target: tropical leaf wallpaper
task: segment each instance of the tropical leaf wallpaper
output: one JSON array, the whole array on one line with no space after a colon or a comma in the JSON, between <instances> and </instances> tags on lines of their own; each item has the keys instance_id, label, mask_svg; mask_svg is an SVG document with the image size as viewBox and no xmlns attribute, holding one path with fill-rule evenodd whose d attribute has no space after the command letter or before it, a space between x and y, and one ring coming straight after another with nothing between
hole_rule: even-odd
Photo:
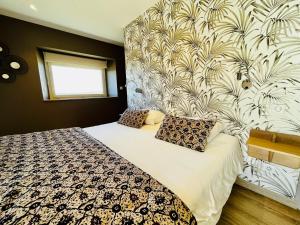
<instances>
[{"instance_id":1,"label":"tropical leaf wallpaper","mask_svg":"<svg viewBox=\"0 0 300 225\"><path fill-rule=\"evenodd\" d=\"M290 198L295 198L300 169L292 169L252 158L247 155L246 141L251 128L257 128L295 134L300 134L300 11L299 0L161 0L144 14L135 20L125 28L125 43L127 74L128 103L130 107L139 108L158 108L171 115L188 116L196 117L211 114L218 115L219 119L227 125L226 133L237 136L241 141L244 158L244 172L240 178Z\"/></svg>"}]
</instances>

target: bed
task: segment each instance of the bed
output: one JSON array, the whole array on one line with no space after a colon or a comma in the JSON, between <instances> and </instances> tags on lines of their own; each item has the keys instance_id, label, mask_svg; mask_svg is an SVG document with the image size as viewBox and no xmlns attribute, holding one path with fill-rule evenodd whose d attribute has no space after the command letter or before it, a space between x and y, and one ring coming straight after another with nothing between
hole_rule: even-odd
<instances>
[{"instance_id":1,"label":"bed","mask_svg":"<svg viewBox=\"0 0 300 225\"><path fill-rule=\"evenodd\" d=\"M205 152L201 153L155 139L155 134L159 126L145 126L140 129L131 128L115 123L111 123L83 129L79 128L73 128L31 133L22 135L12 135L0 137L0 224L129 224L136 224L138 220L142 224L216 224L220 216L223 207L230 194L232 186L242 167L242 159L238 140L232 136L220 134L208 144Z\"/></svg>"},{"instance_id":2,"label":"bed","mask_svg":"<svg viewBox=\"0 0 300 225\"><path fill-rule=\"evenodd\" d=\"M238 139L232 136L221 133L210 143L206 146L206 151L202 153L179 146L155 139L155 134L159 128L159 124L154 126L146 125L140 129L131 128L115 123L86 128L85 131L98 140L104 143L119 154L149 174L161 183L178 195L189 208L196 218L198 225L207 225L216 224L221 214L222 209L230 194L233 185L238 174L242 173L242 156L240 146Z\"/></svg>"}]
</instances>

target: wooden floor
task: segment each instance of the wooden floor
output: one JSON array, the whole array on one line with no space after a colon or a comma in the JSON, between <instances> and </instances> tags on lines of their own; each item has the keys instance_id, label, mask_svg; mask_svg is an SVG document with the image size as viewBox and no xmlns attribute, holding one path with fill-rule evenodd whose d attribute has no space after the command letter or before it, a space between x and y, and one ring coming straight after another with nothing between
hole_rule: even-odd
<instances>
[{"instance_id":1,"label":"wooden floor","mask_svg":"<svg viewBox=\"0 0 300 225\"><path fill-rule=\"evenodd\" d=\"M218 225L257 225L255 224L264 225L300 225L300 211L295 210L270 199L254 192L237 185L235 185L232 191L231 195L224 208Z\"/></svg>"}]
</instances>

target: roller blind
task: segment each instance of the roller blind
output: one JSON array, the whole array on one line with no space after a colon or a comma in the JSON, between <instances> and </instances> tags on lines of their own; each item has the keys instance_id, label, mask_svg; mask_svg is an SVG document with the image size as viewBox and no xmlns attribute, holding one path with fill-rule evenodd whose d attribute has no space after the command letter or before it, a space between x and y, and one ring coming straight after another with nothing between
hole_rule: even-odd
<instances>
[{"instance_id":1,"label":"roller blind","mask_svg":"<svg viewBox=\"0 0 300 225\"><path fill-rule=\"evenodd\" d=\"M59 65L66 65L74 67L86 68L95 69L106 69L107 67L107 62L103 60L100 60L88 58L73 56L61 54L46 52L44 52L44 61L47 63Z\"/></svg>"}]
</instances>

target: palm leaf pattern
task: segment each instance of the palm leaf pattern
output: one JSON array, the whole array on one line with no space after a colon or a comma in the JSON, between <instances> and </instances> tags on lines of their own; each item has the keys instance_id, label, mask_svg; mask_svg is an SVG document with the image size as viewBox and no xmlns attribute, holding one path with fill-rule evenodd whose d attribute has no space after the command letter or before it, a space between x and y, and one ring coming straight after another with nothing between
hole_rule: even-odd
<instances>
[{"instance_id":1,"label":"palm leaf pattern","mask_svg":"<svg viewBox=\"0 0 300 225\"><path fill-rule=\"evenodd\" d=\"M238 14L232 13L231 16L225 16L226 20L225 22L221 22L219 27L221 30L219 31L224 33L223 34L227 35L231 35L231 39L238 44L242 43L245 44L244 41L245 41L245 37L255 31L253 28L253 24L254 18L251 14L251 10L247 15L244 10L240 10Z\"/></svg>"},{"instance_id":2,"label":"palm leaf pattern","mask_svg":"<svg viewBox=\"0 0 300 225\"><path fill-rule=\"evenodd\" d=\"M288 51L290 56L295 56L299 55L300 51L300 37L287 37L286 39L279 44L280 48L280 50L286 50Z\"/></svg>"},{"instance_id":3,"label":"palm leaf pattern","mask_svg":"<svg viewBox=\"0 0 300 225\"><path fill-rule=\"evenodd\" d=\"M191 79L195 76L198 70L199 66L199 65L196 60L195 57L188 57L185 55L179 62L176 66L175 69L176 67L177 72L186 74Z\"/></svg>"},{"instance_id":4,"label":"palm leaf pattern","mask_svg":"<svg viewBox=\"0 0 300 225\"><path fill-rule=\"evenodd\" d=\"M300 16L298 7L292 7L292 8L288 5L287 5L275 16L268 19L263 25L266 26L266 30L275 33L279 34L283 31L287 36L288 32L290 33L294 33L292 32L300 27Z\"/></svg>"},{"instance_id":5,"label":"palm leaf pattern","mask_svg":"<svg viewBox=\"0 0 300 225\"><path fill-rule=\"evenodd\" d=\"M227 125L225 132L235 136L240 140L244 158L244 173L239 177L255 184L290 198L295 197L296 189L300 170L291 169L248 157L246 143L251 127L295 134L300 133L300 122L298 118L300 111L300 102L299 98L300 90L300 5L298 0L160 0L156 5L148 10L125 28L125 45L128 103L130 107L146 107L157 108L172 115L197 117L205 115L216 115L218 119ZM246 80L251 81L253 85L249 90L244 90L241 83ZM142 94L134 92L137 87L145 90ZM278 112L277 108L282 108L283 112Z\"/></svg>"},{"instance_id":6,"label":"palm leaf pattern","mask_svg":"<svg viewBox=\"0 0 300 225\"><path fill-rule=\"evenodd\" d=\"M203 71L205 78L206 83L211 85L212 84L216 81L220 79L225 75L227 71L226 70L226 65L221 62L223 61L219 61L213 60L211 63L205 66Z\"/></svg>"},{"instance_id":7,"label":"palm leaf pattern","mask_svg":"<svg viewBox=\"0 0 300 225\"><path fill-rule=\"evenodd\" d=\"M253 12L255 12L257 16L261 15L263 16L265 20L269 18L277 12L281 10L286 4L291 2L295 0L263 0L261 1L255 1L253 4L254 7ZM263 22L262 20L261 22Z\"/></svg>"},{"instance_id":8,"label":"palm leaf pattern","mask_svg":"<svg viewBox=\"0 0 300 225\"><path fill-rule=\"evenodd\" d=\"M216 89L216 94L219 95L219 93L225 94L226 96L226 98L230 98L231 100L229 101L231 106L237 105L240 101L242 101L244 97L243 98L244 93L243 90L240 85L237 84L239 83L234 82L233 78L230 78L225 80L217 82L213 85L213 88Z\"/></svg>"},{"instance_id":9,"label":"palm leaf pattern","mask_svg":"<svg viewBox=\"0 0 300 225\"><path fill-rule=\"evenodd\" d=\"M180 23L184 23L189 28L193 28L196 24L199 19L200 13L200 8L198 7L197 6L195 1L191 0L189 1L191 2L183 2L183 6L179 12L176 17L176 20Z\"/></svg>"},{"instance_id":10,"label":"palm leaf pattern","mask_svg":"<svg viewBox=\"0 0 300 225\"><path fill-rule=\"evenodd\" d=\"M152 7L147 11L148 15L152 17L153 18L157 18L155 19L163 17L163 15L165 8L165 0L160 0L156 5Z\"/></svg>"},{"instance_id":11,"label":"palm leaf pattern","mask_svg":"<svg viewBox=\"0 0 300 225\"><path fill-rule=\"evenodd\" d=\"M201 59L206 63L216 59L222 58L233 54L234 53L234 49L232 46L232 41L224 41L219 37L215 35L210 39L206 39L203 45L202 51L200 53Z\"/></svg>"},{"instance_id":12,"label":"palm leaf pattern","mask_svg":"<svg viewBox=\"0 0 300 225\"><path fill-rule=\"evenodd\" d=\"M239 46L239 49L229 56L227 61L228 63L232 63L233 69L233 71L238 71L242 73L242 75L243 75L249 79L250 79L251 71L252 73L254 69L254 65L265 57L263 54L256 51L252 48L247 46L243 44Z\"/></svg>"},{"instance_id":13,"label":"palm leaf pattern","mask_svg":"<svg viewBox=\"0 0 300 225\"><path fill-rule=\"evenodd\" d=\"M207 8L206 13L207 18L212 18L218 20L222 20L225 15L227 14L230 7L230 4L228 0L221 0L223 1L215 0L211 0Z\"/></svg>"},{"instance_id":14,"label":"palm leaf pattern","mask_svg":"<svg viewBox=\"0 0 300 225\"><path fill-rule=\"evenodd\" d=\"M238 0L238 4L241 9L245 10L249 9L247 8L253 6L253 5L255 2L255 0Z\"/></svg>"},{"instance_id":15,"label":"palm leaf pattern","mask_svg":"<svg viewBox=\"0 0 300 225\"><path fill-rule=\"evenodd\" d=\"M187 39L189 31L185 28L179 28L175 26L174 29L170 29L168 30L167 41L166 39L168 47L171 48L180 43L181 42L185 41Z\"/></svg>"}]
</instances>

